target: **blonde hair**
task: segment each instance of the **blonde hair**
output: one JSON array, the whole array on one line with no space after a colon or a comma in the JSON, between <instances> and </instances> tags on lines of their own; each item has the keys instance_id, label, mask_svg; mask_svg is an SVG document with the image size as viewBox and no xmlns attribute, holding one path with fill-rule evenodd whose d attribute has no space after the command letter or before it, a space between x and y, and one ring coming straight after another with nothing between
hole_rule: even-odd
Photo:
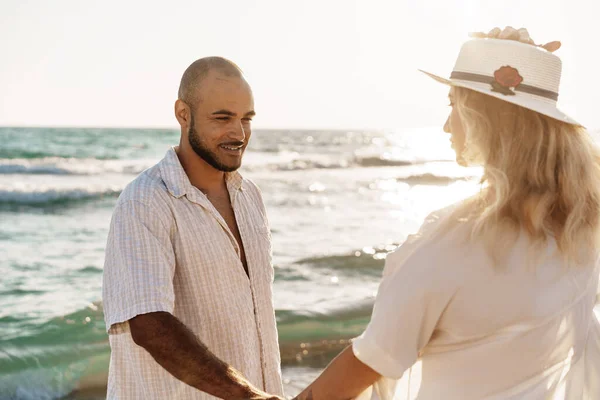
<instances>
[{"instance_id":1,"label":"blonde hair","mask_svg":"<svg viewBox=\"0 0 600 400\"><path fill-rule=\"evenodd\" d=\"M464 88L454 87L453 98L466 135L465 149L462 156L468 164L481 164L485 171L481 182L487 184L478 195L466 201L456 213L468 214L474 222L470 238L481 237L493 259L499 262L522 229L540 249L552 236L568 265L589 263L596 257L599 245L600 199L600 156L597 149L585 128L565 123L505 101Z\"/></svg>"}]
</instances>

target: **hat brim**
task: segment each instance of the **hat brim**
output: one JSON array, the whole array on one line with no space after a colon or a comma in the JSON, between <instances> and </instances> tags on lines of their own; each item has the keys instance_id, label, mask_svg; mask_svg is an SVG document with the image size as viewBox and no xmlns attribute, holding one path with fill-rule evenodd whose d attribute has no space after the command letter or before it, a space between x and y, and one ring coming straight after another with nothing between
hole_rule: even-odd
<instances>
[{"instance_id":1,"label":"hat brim","mask_svg":"<svg viewBox=\"0 0 600 400\"><path fill-rule=\"evenodd\" d=\"M536 99L534 95L523 93L516 91L515 95L507 96L503 94L492 91L490 85L485 83L474 82L455 79L447 79L437 75L422 70L418 70L436 81L446 85L463 87L484 94L512 103L550 117L559 121L578 126L582 126L581 124L556 107L556 105L541 99Z\"/></svg>"}]
</instances>

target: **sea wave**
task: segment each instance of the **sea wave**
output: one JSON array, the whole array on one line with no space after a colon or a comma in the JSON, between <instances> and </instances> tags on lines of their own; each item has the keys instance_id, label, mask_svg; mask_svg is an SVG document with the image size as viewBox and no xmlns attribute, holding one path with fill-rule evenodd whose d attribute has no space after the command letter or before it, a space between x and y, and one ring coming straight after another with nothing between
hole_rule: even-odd
<instances>
[{"instance_id":1,"label":"sea wave","mask_svg":"<svg viewBox=\"0 0 600 400\"><path fill-rule=\"evenodd\" d=\"M111 173L128 174L138 174L153 164L155 160L104 160L92 158L76 158L45 157L30 159L26 158L4 159L0 159L0 174L32 174L55 175L91 175Z\"/></svg>"},{"instance_id":2,"label":"sea wave","mask_svg":"<svg viewBox=\"0 0 600 400\"><path fill-rule=\"evenodd\" d=\"M110 197L112 198L117 197L122 190L118 188L75 188L65 189L53 188L45 189L41 188L33 191L9 189L0 189L0 206L18 206L22 205L27 206L39 207L64 204L73 202L95 200Z\"/></svg>"},{"instance_id":3,"label":"sea wave","mask_svg":"<svg viewBox=\"0 0 600 400\"><path fill-rule=\"evenodd\" d=\"M378 156L367 156L365 157L356 157L354 160L357 165L364 167L372 167L395 166L404 166L413 165L419 163L415 160L407 159L389 159L384 157Z\"/></svg>"},{"instance_id":4,"label":"sea wave","mask_svg":"<svg viewBox=\"0 0 600 400\"><path fill-rule=\"evenodd\" d=\"M0 341L0 399L56 399L64 397L81 387L81 383L92 380L98 376L106 376L110 351L104 325L102 304L98 302L74 312L48 321L32 327L29 321L26 333L22 327L19 335L5 336ZM296 310L276 310L283 366L296 365L322 367L365 328L371 313L372 299L348 307L324 312L316 312ZM21 321L15 317L1 320L11 326L14 332Z\"/></svg>"},{"instance_id":5,"label":"sea wave","mask_svg":"<svg viewBox=\"0 0 600 400\"><path fill-rule=\"evenodd\" d=\"M380 275L384 265L385 259L388 253L396 249L399 244L389 244L375 247L365 247L347 254L337 255L329 255L307 258L296 261L295 264L306 265L312 268L325 268L338 271L343 271L347 273L368 274Z\"/></svg>"},{"instance_id":6,"label":"sea wave","mask_svg":"<svg viewBox=\"0 0 600 400\"><path fill-rule=\"evenodd\" d=\"M31 150L15 148L0 148L0 159L6 160L7 159L37 159L58 157L62 157L66 158L73 157L71 153L64 152L37 150L31 151ZM109 159L116 159L119 157L114 157Z\"/></svg>"},{"instance_id":7,"label":"sea wave","mask_svg":"<svg viewBox=\"0 0 600 400\"><path fill-rule=\"evenodd\" d=\"M93 201L101 199L118 197L126 184L135 178L121 175L115 178L107 174L106 178L100 176L94 182L81 177L78 181L71 181L67 177L55 178L60 180L47 180L40 176L33 182L29 182L25 185L21 185L17 180L7 184L0 184L0 205L42 207L68 204L74 202ZM400 182L405 182L411 185L442 185L471 178L463 176L451 176L432 173L415 172L395 179ZM371 182L366 182L365 186L370 187L375 185ZM292 201L299 201L295 197Z\"/></svg>"},{"instance_id":8,"label":"sea wave","mask_svg":"<svg viewBox=\"0 0 600 400\"><path fill-rule=\"evenodd\" d=\"M8 319L3 319L5 329L17 333L12 335L3 334L0 342L0 398L20 400L39 399L61 399L77 388L81 381L102 371L106 371L110 352L104 327L102 307L98 302L72 313L35 325L25 318L22 320L14 316Z\"/></svg>"},{"instance_id":9,"label":"sea wave","mask_svg":"<svg viewBox=\"0 0 600 400\"><path fill-rule=\"evenodd\" d=\"M265 160L261 162L244 163L243 169L250 172L271 171L297 171L319 169L339 169L362 168L393 167L399 167L397 171L404 171L404 174L400 173L398 179L410 183L433 184L440 184L449 183L453 181L469 179L478 174L470 169L463 168L444 160L421 160L397 159L391 160L378 157L368 157L364 158L354 157L345 158L317 157L306 158L300 157L295 159L273 161Z\"/></svg>"},{"instance_id":10,"label":"sea wave","mask_svg":"<svg viewBox=\"0 0 600 400\"><path fill-rule=\"evenodd\" d=\"M249 151L245 156L241 171L256 172L272 171L276 172L329 169L365 168L386 167L424 167L441 164L450 165L447 161L403 159L398 158L392 159L377 155L365 156L348 155L314 154L306 156L293 152L284 151L272 154ZM44 157L40 158L0 158L0 175L52 175L83 176L113 174L118 174L134 176L157 163L160 159L137 159L109 160L92 158L54 157ZM406 177L407 180L417 181L422 174L423 181L436 183L437 174L433 173L417 174ZM451 178L443 174L439 180L446 182Z\"/></svg>"},{"instance_id":11,"label":"sea wave","mask_svg":"<svg viewBox=\"0 0 600 400\"><path fill-rule=\"evenodd\" d=\"M384 154L361 155L353 154L317 154L313 153L309 156L294 152L284 152L286 151L275 154L253 153L261 156L260 158L249 152L246 157L250 160L245 160L245 168L251 169L264 169L282 171L287 171L315 169L365 168L378 167L408 166L426 164L432 162L440 162L440 160L432 160L408 158L389 158Z\"/></svg>"},{"instance_id":12,"label":"sea wave","mask_svg":"<svg viewBox=\"0 0 600 400\"><path fill-rule=\"evenodd\" d=\"M0 174L65 175L94 175L112 173L136 175L155 164L160 159L152 160L105 160L90 158L76 158L44 157L29 159L24 158L10 159L0 159ZM314 158L290 157L286 152L274 154L270 157L265 157L264 153L257 156L248 153L243 165L243 169L249 171L289 171L315 169L335 169L360 166L348 160L323 157Z\"/></svg>"},{"instance_id":13,"label":"sea wave","mask_svg":"<svg viewBox=\"0 0 600 400\"><path fill-rule=\"evenodd\" d=\"M409 184L434 185L440 185L449 184L453 182L460 181L468 180L474 178L467 176L455 176L438 174L429 172L423 173L417 173L406 176L402 176L397 178L398 181L405 182Z\"/></svg>"},{"instance_id":14,"label":"sea wave","mask_svg":"<svg viewBox=\"0 0 600 400\"><path fill-rule=\"evenodd\" d=\"M282 366L301 365L322 368L340 351L349 344L351 339L361 334L368 322L372 313L373 299L369 299L351 306L322 313L306 311L276 310L277 317Z\"/></svg>"},{"instance_id":15,"label":"sea wave","mask_svg":"<svg viewBox=\"0 0 600 400\"><path fill-rule=\"evenodd\" d=\"M0 375L15 372L36 365L51 365L58 359L77 359L66 354L69 353L80 353L91 345L108 345L108 337L105 331L103 308L102 302L94 302L83 308L68 314L35 324L29 317L7 316L0 319L8 330L15 332L20 330L19 334L4 334L0 342L0 346L4 351L0 353ZM276 317L278 326L280 343L295 346L306 342L354 337L364 326L371 313L374 299L368 299L342 308L318 312L309 310L276 310Z\"/></svg>"}]
</instances>

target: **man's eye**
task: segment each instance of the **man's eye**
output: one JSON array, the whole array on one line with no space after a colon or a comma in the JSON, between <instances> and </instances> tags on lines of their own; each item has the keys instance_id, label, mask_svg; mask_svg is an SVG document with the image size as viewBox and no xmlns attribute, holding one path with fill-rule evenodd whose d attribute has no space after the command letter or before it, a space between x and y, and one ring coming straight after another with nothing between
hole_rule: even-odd
<instances>
[{"instance_id":1,"label":"man's eye","mask_svg":"<svg viewBox=\"0 0 600 400\"><path fill-rule=\"evenodd\" d=\"M217 120L226 121L230 120L229 119L229 117L216 117Z\"/></svg>"},{"instance_id":2,"label":"man's eye","mask_svg":"<svg viewBox=\"0 0 600 400\"><path fill-rule=\"evenodd\" d=\"M249 123L253 120L250 118L243 118L242 120L247 123Z\"/></svg>"}]
</instances>

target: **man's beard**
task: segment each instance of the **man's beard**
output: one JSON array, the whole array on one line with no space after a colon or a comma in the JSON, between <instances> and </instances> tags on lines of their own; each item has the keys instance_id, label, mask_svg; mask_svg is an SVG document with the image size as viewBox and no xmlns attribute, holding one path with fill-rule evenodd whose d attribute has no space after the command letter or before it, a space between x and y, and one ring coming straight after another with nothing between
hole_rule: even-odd
<instances>
[{"instance_id":1,"label":"man's beard","mask_svg":"<svg viewBox=\"0 0 600 400\"><path fill-rule=\"evenodd\" d=\"M236 171L240 166L240 162L236 165L227 165L221 162L216 154L207 147L195 129L195 123L193 115L191 115L190 124L188 131L188 137L190 145L196 154L200 157L207 163L217 170L224 172L231 172Z\"/></svg>"}]
</instances>

